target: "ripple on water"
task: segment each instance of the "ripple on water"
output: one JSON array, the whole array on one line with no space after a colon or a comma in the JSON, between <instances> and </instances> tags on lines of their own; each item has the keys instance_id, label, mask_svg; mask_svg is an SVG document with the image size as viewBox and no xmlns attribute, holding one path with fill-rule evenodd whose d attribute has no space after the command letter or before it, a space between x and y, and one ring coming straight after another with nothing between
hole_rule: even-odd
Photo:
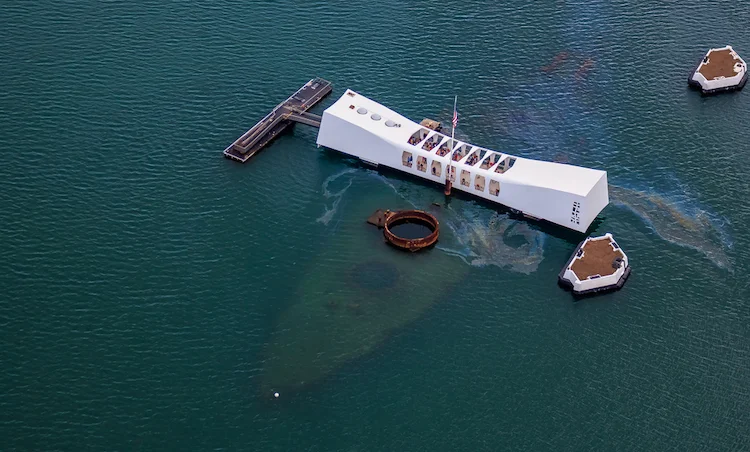
<instances>
[{"instance_id":1,"label":"ripple on water","mask_svg":"<svg viewBox=\"0 0 750 452\"><path fill-rule=\"evenodd\" d=\"M335 450L579 450L638 450L665 443L678 450L748 449L747 282L750 211L746 158L748 92L705 99L686 90L684 76L708 47L731 42L742 54L750 45L745 29L750 11L744 2L489 2L305 2L60 2L7 0L0 8L0 80L0 150L0 324L3 329L0 435L7 450L77 449L158 450L178 449ZM453 96L458 95L460 119L457 136L501 151L607 169L614 199L639 217L608 207L599 227L623 232L638 275L619 293L587 303L570 303L567 295L539 279L572 244L457 197L446 208L440 188L366 171L316 151L313 131L298 126L244 166L223 160L221 150L294 89L315 75L333 80L337 94L349 86L417 120L426 116L450 123ZM379 232L344 214L359 201L381 196L400 206L426 207L437 201L444 235L428 256L473 277L459 292L436 291L423 306L437 306L386 341L377 352L345 367L312 392L260 407L253 396L264 365L260 360L278 315L295 302L306 262L318 262L321 279L347 276L362 249L355 247L317 259L333 231L357 230L376 243ZM288 330L309 328L302 339L340 340L336 333L307 323L304 309ZM339 297L354 304L371 282L346 280ZM351 336L359 340L374 322L359 315ZM392 283L392 271L372 263L384 287ZM541 71L563 51L568 54L553 70ZM428 265L409 284L434 275ZM695 248L709 258L693 260ZM656 233L639 233L645 223Z\"/></svg>"}]
</instances>

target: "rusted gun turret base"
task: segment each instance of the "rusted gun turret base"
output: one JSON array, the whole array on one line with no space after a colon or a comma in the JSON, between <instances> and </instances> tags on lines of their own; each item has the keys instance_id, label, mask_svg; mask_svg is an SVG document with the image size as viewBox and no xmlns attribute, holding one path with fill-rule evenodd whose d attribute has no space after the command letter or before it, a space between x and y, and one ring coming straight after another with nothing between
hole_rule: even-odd
<instances>
[{"instance_id":1,"label":"rusted gun turret base","mask_svg":"<svg viewBox=\"0 0 750 452\"><path fill-rule=\"evenodd\" d=\"M398 248L414 252L432 246L437 242L439 234L439 222L434 216L424 211L418 210L412 210L394 211L378 209L368 218L367 222L376 226L384 229L384 236L387 242ZM432 232L423 238L411 239L400 237L394 234L389 227L406 222L422 224L428 227Z\"/></svg>"}]
</instances>

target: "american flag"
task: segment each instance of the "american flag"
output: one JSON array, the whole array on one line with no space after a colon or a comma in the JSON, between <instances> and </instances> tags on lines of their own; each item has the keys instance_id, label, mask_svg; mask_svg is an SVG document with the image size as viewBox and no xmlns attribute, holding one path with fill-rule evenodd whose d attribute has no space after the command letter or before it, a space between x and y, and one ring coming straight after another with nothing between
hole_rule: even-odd
<instances>
[{"instance_id":1,"label":"american flag","mask_svg":"<svg viewBox=\"0 0 750 452\"><path fill-rule=\"evenodd\" d=\"M454 111L452 121L454 129L457 125L458 121L458 115L456 110L454 107Z\"/></svg>"}]
</instances>

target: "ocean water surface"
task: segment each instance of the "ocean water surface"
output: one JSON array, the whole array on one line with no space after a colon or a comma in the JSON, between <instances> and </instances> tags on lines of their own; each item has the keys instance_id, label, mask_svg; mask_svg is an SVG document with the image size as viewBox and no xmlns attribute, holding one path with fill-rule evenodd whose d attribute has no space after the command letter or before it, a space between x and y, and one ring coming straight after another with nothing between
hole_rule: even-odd
<instances>
[{"instance_id":1,"label":"ocean water surface","mask_svg":"<svg viewBox=\"0 0 750 452\"><path fill-rule=\"evenodd\" d=\"M740 2L689 3L616 1L492 2L487 1L269 2L27 2L9 0L0 5L0 148L4 160L0 166L0 450L256 450L261 451L750 450L750 234L749 91L704 98L687 88L686 77L707 49L728 44L750 59L750 6ZM350 87L418 121L425 117L450 122L453 96L458 95L458 138L513 154L604 169L608 172L611 201L589 233L613 232L631 260L634 274L621 292L576 302L556 285L557 273L583 236L546 225L515 221L494 207L459 195L446 200L440 188L390 172L377 172L339 154L315 147L316 130L300 125L244 165L222 159L221 150L314 75L333 81L334 94L313 111L318 113ZM429 208L441 221L440 243L424 254L408 256L384 247L378 231L364 221L376 208Z\"/></svg>"}]
</instances>

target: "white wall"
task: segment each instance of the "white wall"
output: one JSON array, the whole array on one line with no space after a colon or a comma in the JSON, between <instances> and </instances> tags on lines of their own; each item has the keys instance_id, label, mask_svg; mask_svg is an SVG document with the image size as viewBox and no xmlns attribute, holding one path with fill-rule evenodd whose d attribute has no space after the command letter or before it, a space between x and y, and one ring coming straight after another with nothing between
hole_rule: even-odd
<instances>
[{"instance_id":1,"label":"white wall","mask_svg":"<svg viewBox=\"0 0 750 452\"><path fill-rule=\"evenodd\" d=\"M592 223L601 211L603 209L609 204L607 175L605 172L600 180L595 185L582 203L581 206L581 222L585 221L588 224Z\"/></svg>"},{"instance_id":2,"label":"white wall","mask_svg":"<svg viewBox=\"0 0 750 452\"><path fill-rule=\"evenodd\" d=\"M415 175L441 184L445 183L445 173L447 169L448 157L438 157L434 152L430 153L419 146L411 146L406 139L401 143L392 142L327 112L324 112L316 144L323 146L388 167ZM442 163L442 169L441 176L432 176L431 169L433 159ZM412 153L413 162L412 167L403 166L402 157L403 150ZM420 156L426 158L426 172L417 170L417 161Z\"/></svg>"},{"instance_id":3,"label":"white wall","mask_svg":"<svg viewBox=\"0 0 750 452\"><path fill-rule=\"evenodd\" d=\"M394 142L377 134L326 111L323 115L317 140L318 144L359 158L411 174L440 184L444 184L449 162L457 168L456 180L453 185L454 189L475 195L520 211L526 214L555 223L580 232L584 232L599 212L608 202L606 173L599 181L586 198L569 192L526 184L517 180L509 181L501 174L479 169L479 163L471 167L450 161L450 154L444 157L439 157L435 154L436 146L431 153L419 147L408 144L408 137L401 142ZM474 189L474 179L477 174L485 175L485 186L483 192ZM575 201L581 204L579 216L580 224L571 221L571 210ZM443 164L441 176L431 175L432 160L438 160ZM405 167L402 162L402 151L412 152L413 167ZM467 169L470 173L469 188L460 184L461 169ZM496 196L489 194L491 180L500 181L500 195ZM417 171L417 161L420 156L427 157L426 172Z\"/></svg>"}]
</instances>

